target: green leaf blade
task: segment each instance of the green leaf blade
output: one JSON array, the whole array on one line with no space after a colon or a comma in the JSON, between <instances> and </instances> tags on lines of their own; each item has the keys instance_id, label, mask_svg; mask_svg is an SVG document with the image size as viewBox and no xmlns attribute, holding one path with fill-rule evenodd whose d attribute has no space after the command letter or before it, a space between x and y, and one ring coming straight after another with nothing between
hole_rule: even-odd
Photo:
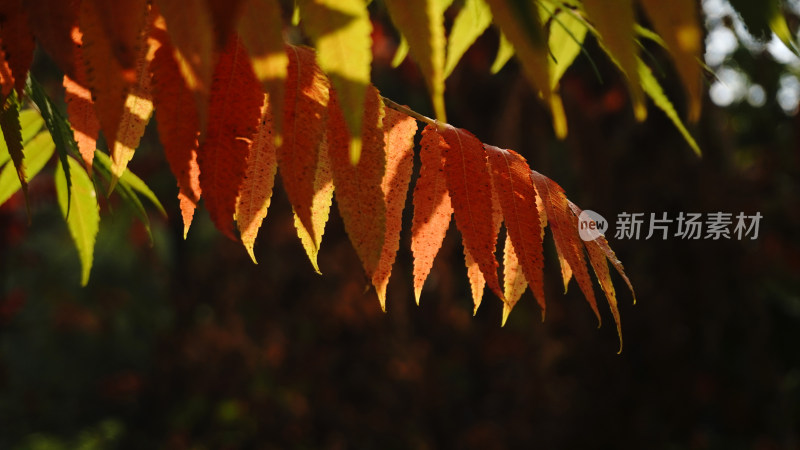
<instances>
[{"instance_id":1,"label":"green leaf blade","mask_svg":"<svg viewBox=\"0 0 800 450\"><path fill-rule=\"evenodd\" d=\"M93 254L100 221L97 197L93 182L82 168L79 162L69 156L68 161L72 175L72 188L68 191L66 176L61 166L56 167L55 182L59 206L66 221L73 240L76 246L81 264L81 285L85 286L88 282L93 261Z\"/></svg>"}]
</instances>

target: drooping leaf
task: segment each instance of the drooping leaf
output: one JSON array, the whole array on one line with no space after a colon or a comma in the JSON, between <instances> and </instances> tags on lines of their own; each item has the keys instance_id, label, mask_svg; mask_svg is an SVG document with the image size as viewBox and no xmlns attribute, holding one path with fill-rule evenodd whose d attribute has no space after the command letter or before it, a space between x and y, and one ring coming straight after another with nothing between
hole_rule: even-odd
<instances>
[{"instance_id":1,"label":"drooping leaf","mask_svg":"<svg viewBox=\"0 0 800 450\"><path fill-rule=\"evenodd\" d=\"M637 62L637 47L635 41L635 22L633 0L583 0L583 5L589 19L594 26L598 40L604 50L627 78L629 90L631 94L635 117L640 121L645 120L647 113L644 94L639 78Z\"/></svg>"},{"instance_id":2,"label":"drooping leaf","mask_svg":"<svg viewBox=\"0 0 800 450\"><path fill-rule=\"evenodd\" d=\"M138 145L153 111L150 65L155 53L160 46L160 41L151 37L153 16L149 16L147 25L144 32L139 36L141 40L135 68L135 80L127 92L124 107L124 111L121 117L116 138L110 146L112 161L112 179L109 189L113 190L117 180L125 171Z\"/></svg>"},{"instance_id":3,"label":"drooping leaf","mask_svg":"<svg viewBox=\"0 0 800 450\"><path fill-rule=\"evenodd\" d=\"M652 73L649 67L640 59L638 69L642 87L649 97L653 100L654 104L662 110L673 123L689 145L698 156L702 155L701 149L683 123L674 107L663 91L658 81Z\"/></svg>"},{"instance_id":4,"label":"drooping leaf","mask_svg":"<svg viewBox=\"0 0 800 450\"><path fill-rule=\"evenodd\" d=\"M580 20L574 15L566 12L560 11L554 15L550 25L550 32L548 42L551 56L550 60L550 82L551 88L555 89L566 70L571 66L575 59L581 51L581 47L588 29L585 23Z\"/></svg>"},{"instance_id":5,"label":"drooping leaf","mask_svg":"<svg viewBox=\"0 0 800 450\"><path fill-rule=\"evenodd\" d=\"M523 270L515 250L509 234L507 232L504 245L503 272L504 277L503 290L505 298L502 322L503 327L504 326L511 311L524 292L528 285L524 275Z\"/></svg>"},{"instance_id":6,"label":"drooping leaf","mask_svg":"<svg viewBox=\"0 0 800 450\"><path fill-rule=\"evenodd\" d=\"M447 52L444 73L444 77L447 78L455 68L462 57L473 43L481 36L490 25L492 20L492 15L490 9L484 0L466 0L463 7L459 12L455 19L448 39Z\"/></svg>"},{"instance_id":7,"label":"drooping leaf","mask_svg":"<svg viewBox=\"0 0 800 450\"><path fill-rule=\"evenodd\" d=\"M402 214L412 174L414 137L417 130L416 120L392 109L387 108L383 123L384 140L386 155L386 168L381 185L385 201L386 212L385 235L379 263L372 277L372 283L375 288L382 307L385 311L386 295L386 289L399 246L400 233L402 226Z\"/></svg>"},{"instance_id":8,"label":"drooping leaf","mask_svg":"<svg viewBox=\"0 0 800 450\"><path fill-rule=\"evenodd\" d=\"M302 15L302 27L315 43L319 65L329 77L336 92L351 139L349 146L350 160L354 165L359 161L362 144L362 118L365 108L365 97L370 78L372 57L371 46L371 33L372 29L365 3L361 0L299 0L298 4Z\"/></svg>"},{"instance_id":9,"label":"drooping leaf","mask_svg":"<svg viewBox=\"0 0 800 450\"><path fill-rule=\"evenodd\" d=\"M200 184L207 209L216 227L232 240L236 240L233 231L233 219L239 188L244 177L250 142L254 136L261 116L260 111L263 100L260 84L254 74L245 50L237 35L233 35L220 56L215 69L210 93L209 124L205 141L201 145L197 155L200 169Z\"/></svg>"},{"instance_id":10,"label":"drooping leaf","mask_svg":"<svg viewBox=\"0 0 800 450\"><path fill-rule=\"evenodd\" d=\"M137 217L142 223L152 244L153 239L151 231L149 218L147 212L133 187L129 184L129 180L133 175L129 169L119 178L117 186L114 193L118 194L123 201L125 205L129 206ZM111 167L111 160L109 156L101 151L97 149L94 160L94 165L95 173L109 185L112 177L110 169ZM137 178L141 184L139 187L144 186L144 182ZM160 206L156 198L155 205ZM150 191L148 188L143 191ZM164 207L159 207L162 211Z\"/></svg>"},{"instance_id":11,"label":"drooping leaf","mask_svg":"<svg viewBox=\"0 0 800 450\"><path fill-rule=\"evenodd\" d=\"M88 282L91 270L96 236L99 228L99 208L93 183L78 161L69 156L68 160L71 167L72 188L68 191L66 178L61 166L57 166L55 176L55 183L59 206L66 221L71 235L78 251L82 269L81 283L84 287ZM72 197L68 201L68 196Z\"/></svg>"},{"instance_id":12,"label":"drooping leaf","mask_svg":"<svg viewBox=\"0 0 800 450\"><path fill-rule=\"evenodd\" d=\"M327 78L315 62L314 50L305 47L287 46L286 52L289 56L288 76L286 86L286 97L284 107L284 128L286 132L282 145L278 149L278 163L282 181L299 223L298 234L312 239L309 255L314 265L322 234L322 228L327 220L327 211L324 215L324 220L320 221L321 216L315 214L314 207L317 198L319 183L327 183L319 177L325 174L318 171L318 165L322 158L319 154L327 119L330 87ZM324 195L320 200L324 206Z\"/></svg>"},{"instance_id":13,"label":"drooping leaf","mask_svg":"<svg viewBox=\"0 0 800 450\"><path fill-rule=\"evenodd\" d=\"M67 111L74 133L74 137L83 160L89 174L92 174L92 164L96 148L96 144L99 134L100 128L91 94L88 88L88 81L81 48L82 44L82 34L77 27L72 30L72 48L70 48L74 55L74 59L73 78L65 74L62 82L65 89L65 100L67 107Z\"/></svg>"},{"instance_id":14,"label":"drooping leaf","mask_svg":"<svg viewBox=\"0 0 800 450\"><path fill-rule=\"evenodd\" d=\"M21 139L24 147L33 137L37 135L43 124L43 120L39 114L34 110L30 109L20 110L19 119L21 131ZM10 154L4 138L0 133L0 166L10 160Z\"/></svg>"},{"instance_id":15,"label":"drooping leaf","mask_svg":"<svg viewBox=\"0 0 800 450\"><path fill-rule=\"evenodd\" d=\"M130 170L126 170L118 180L118 186L123 186L133 194L147 198L156 208L162 216L166 217L167 213L155 194L144 181ZM98 150L95 155L95 158L100 161L105 172L104 176L109 175L110 177L111 160L108 155ZM142 207L142 213L145 213L144 209Z\"/></svg>"},{"instance_id":16,"label":"drooping leaf","mask_svg":"<svg viewBox=\"0 0 800 450\"><path fill-rule=\"evenodd\" d=\"M19 103L15 93L11 93L4 102L0 111L0 128L2 131L7 150L13 165L25 197L26 207L28 203L27 190L27 179L25 172L23 145L23 141L19 116Z\"/></svg>"},{"instance_id":17,"label":"drooping leaf","mask_svg":"<svg viewBox=\"0 0 800 450\"><path fill-rule=\"evenodd\" d=\"M409 44L407 39L401 34L400 37L400 41L391 62L391 67L396 68L400 66L406 58L408 54L409 50Z\"/></svg>"},{"instance_id":18,"label":"drooping leaf","mask_svg":"<svg viewBox=\"0 0 800 450\"><path fill-rule=\"evenodd\" d=\"M505 150L485 144L486 150L491 167L494 186L498 194L507 231L528 283L543 313L546 309L543 286L543 251L541 223L536 205L536 191L530 177L531 170L523 157L511 150Z\"/></svg>"},{"instance_id":19,"label":"drooping leaf","mask_svg":"<svg viewBox=\"0 0 800 450\"><path fill-rule=\"evenodd\" d=\"M689 122L695 122L699 119L702 102L703 88L702 68L699 62L702 58L702 46L703 32L699 19L696 2L692 0L679 0L667 2L656 0L639 0L658 34L663 38L667 47L672 53L674 64L686 90L689 103Z\"/></svg>"},{"instance_id":20,"label":"drooping leaf","mask_svg":"<svg viewBox=\"0 0 800 450\"><path fill-rule=\"evenodd\" d=\"M71 36L78 23L79 0L37 0L35 1L24 1L23 6L27 12L30 28L40 48L44 50L56 64L61 71L67 76L74 79L76 66L83 64L75 61L75 56L73 52L73 41Z\"/></svg>"},{"instance_id":21,"label":"drooping leaf","mask_svg":"<svg viewBox=\"0 0 800 450\"><path fill-rule=\"evenodd\" d=\"M25 144L26 162L26 182L33 178L43 168L53 155L55 146L48 132L41 132L34 138ZM0 173L0 206L22 187L14 166L10 164L5 165Z\"/></svg>"},{"instance_id":22,"label":"drooping leaf","mask_svg":"<svg viewBox=\"0 0 800 450\"><path fill-rule=\"evenodd\" d=\"M208 117L209 96L212 74L215 64L216 58L214 54L214 26L211 13L206 0L154 0L160 12L164 18L173 49L173 53L186 84L193 94L200 130L205 130Z\"/></svg>"},{"instance_id":23,"label":"drooping leaf","mask_svg":"<svg viewBox=\"0 0 800 450\"><path fill-rule=\"evenodd\" d=\"M486 285L486 281L479 264L472 256L466 245L464 245L465 262L467 269L467 275L469 280L474 308L472 313L477 315L477 311L482 302L483 294ZM493 182L491 184L491 212L492 210L491 219L493 236L496 242L503 220L502 208L496 191ZM491 170L488 167L487 161L487 170Z\"/></svg>"},{"instance_id":24,"label":"drooping leaf","mask_svg":"<svg viewBox=\"0 0 800 450\"><path fill-rule=\"evenodd\" d=\"M173 57L174 49L168 40L157 50L151 63L153 90L153 97L159 134L163 149L171 170L176 179L179 190L178 196L184 227L184 239L191 225L195 209L201 195L201 191L199 179L200 171L197 159L199 128L199 119L192 92L184 82L178 65Z\"/></svg>"},{"instance_id":25,"label":"drooping leaf","mask_svg":"<svg viewBox=\"0 0 800 450\"><path fill-rule=\"evenodd\" d=\"M5 60L13 78L13 84L18 96L21 96L26 82L26 77L32 61L35 46L33 32L29 29L27 12L23 6L23 0L5 0L0 3L0 41ZM3 85L3 98L9 94L5 85Z\"/></svg>"},{"instance_id":26,"label":"drooping leaf","mask_svg":"<svg viewBox=\"0 0 800 450\"><path fill-rule=\"evenodd\" d=\"M283 138L282 126L283 120L284 88L288 71L287 67L289 62L284 43L282 33L283 28L280 5L277 0L243 0L242 10L237 29L249 54L255 75L259 80L265 93L269 93L273 134L279 146Z\"/></svg>"},{"instance_id":27,"label":"drooping leaf","mask_svg":"<svg viewBox=\"0 0 800 450\"><path fill-rule=\"evenodd\" d=\"M782 10L783 0L769 0L756 2L749 0L731 0L730 3L736 10L739 14L751 35L759 40L765 41L769 40L772 32L792 51L797 55L800 56L797 45Z\"/></svg>"},{"instance_id":28,"label":"drooping leaf","mask_svg":"<svg viewBox=\"0 0 800 450\"><path fill-rule=\"evenodd\" d=\"M497 262L494 255L497 237L492 220L492 194L491 177L487 165L487 156L482 143L473 135L465 130L446 125L439 131L447 144L441 149L446 161L444 165L448 191L449 191L454 209L456 224L462 235L464 245L479 266L488 286L499 298L503 299L497 275Z\"/></svg>"},{"instance_id":29,"label":"drooping leaf","mask_svg":"<svg viewBox=\"0 0 800 450\"><path fill-rule=\"evenodd\" d=\"M392 21L408 42L411 56L418 64L425 80L431 97L436 118L442 122L446 122L446 117L444 101L444 85L445 47L446 43L443 10L439 0L386 0L385 3L389 11Z\"/></svg>"},{"instance_id":30,"label":"drooping leaf","mask_svg":"<svg viewBox=\"0 0 800 450\"><path fill-rule=\"evenodd\" d=\"M82 53L84 57L88 82L101 128L110 148L118 141L118 134L125 111L129 92L137 80L137 57L145 43L143 36L148 8L146 0L124 0L117 2L105 2L101 0L85 0L80 3L80 26L83 33Z\"/></svg>"},{"instance_id":31,"label":"drooping leaf","mask_svg":"<svg viewBox=\"0 0 800 450\"><path fill-rule=\"evenodd\" d=\"M312 265L317 273L321 273L318 265L317 258L321 244L325 226L328 220L333 197L334 188L327 145L327 140L324 135L317 152L318 157L313 184L313 197L310 207L311 226L306 229L295 210L294 212L294 224L299 237Z\"/></svg>"},{"instance_id":32,"label":"drooping leaf","mask_svg":"<svg viewBox=\"0 0 800 450\"><path fill-rule=\"evenodd\" d=\"M568 201L562 188L550 179L535 171L531 171L530 177L538 195L541 199L559 256L568 264L569 270L575 278L580 288L599 321L601 320L586 263L583 251L583 244L577 230L577 223L568 205ZM565 270L563 264L561 270ZM565 277L565 282L569 278Z\"/></svg>"},{"instance_id":33,"label":"drooping leaf","mask_svg":"<svg viewBox=\"0 0 800 450\"><path fill-rule=\"evenodd\" d=\"M265 100L260 122L250 148L247 163L246 174L240 188L236 206L236 220L242 242L253 262L257 263L253 249L257 235L263 221L266 216L270 205L277 165L275 142L273 137L271 109Z\"/></svg>"},{"instance_id":34,"label":"drooping leaf","mask_svg":"<svg viewBox=\"0 0 800 450\"><path fill-rule=\"evenodd\" d=\"M339 105L338 92L332 89L329 107L329 116L327 130L328 147L335 189L335 197L347 233L365 270L367 276L371 279L377 268L383 246L386 226L386 209L381 184L385 170L386 162L382 124L384 113L383 104L377 89L369 85L362 119L363 127L363 151L357 164L353 165L349 156L349 147L350 137L342 110Z\"/></svg>"},{"instance_id":35,"label":"drooping leaf","mask_svg":"<svg viewBox=\"0 0 800 450\"><path fill-rule=\"evenodd\" d=\"M501 31L500 36L498 50L494 61L489 71L493 74L497 74L507 63L515 53L513 45L505 36Z\"/></svg>"},{"instance_id":36,"label":"drooping leaf","mask_svg":"<svg viewBox=\"0 0 800 450\"><path fill-rule=\"evenodd\" d=\"M414 212L411 231L411 248L413 256L413 267L415 299L418 305L422 288L432 267L434 259L440 248L450 223L453 211L444 173L444 158L442 154L442 149L446 144L434 125L428 125L423 129L420 144L420 155L421 165L419 177L416 182L413 194Z\"/></svg>"}]
</instances>

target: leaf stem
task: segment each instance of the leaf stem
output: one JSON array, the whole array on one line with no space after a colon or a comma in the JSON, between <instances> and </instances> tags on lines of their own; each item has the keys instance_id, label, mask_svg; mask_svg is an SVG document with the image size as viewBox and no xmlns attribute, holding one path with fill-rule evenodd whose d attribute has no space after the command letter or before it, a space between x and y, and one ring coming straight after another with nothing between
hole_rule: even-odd
<instances>
[{"instance_id":1,"label":"leaf stem","mask_svg":"<svg viewBox=\"0 0 800 450\"><path fill-rule=\"evenodd\" d=\"M411 109L406 106L399 104L388 98L382 96L382 99L386 107L393 109L409 116L419 121L432 125L438 125L438 122Z\"/></svg>"}]
</instances>

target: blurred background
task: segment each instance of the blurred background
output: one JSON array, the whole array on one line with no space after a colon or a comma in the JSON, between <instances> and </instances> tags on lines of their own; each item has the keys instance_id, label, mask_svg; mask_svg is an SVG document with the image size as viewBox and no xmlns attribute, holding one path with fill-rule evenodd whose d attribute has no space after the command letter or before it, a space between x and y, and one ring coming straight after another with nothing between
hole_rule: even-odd
<instances>
[{"instance_id":1,"label":"blurred background","mask_svg":"<svg viewBox=\"0 0 800 450\"><path fill-rule=\"evenodd\" d=\"M326 448L441 448L800 449L800 173L800 60L776 40L752 38L726 0L702 1L707 28L708 93L701 122L690 128L705 154L698 159L662 112L651 105L647 122L636 124L622 79L590 38L585 46L601 76L583 54L561 81L570 134L565 141L555 140L549 118L513 61L496 76L488 74L499 40L492 30L480 38L447 81L449 121L491 144L520 151L533 168L561 184L574 202L615 222L619 213L739 213L763 215L757 240L717 240L609 239L637 290L637 305L616 276L625 345L620 355L612 316L604 305L602 328L574 284L565 296L553 244L548 236L545 246L546 322L528 291L501 329L502 304L488 293L474 318L458 231L451 228L417 307L413 298L409 241L411 210L407 203L400 250L388 290L387 313L382 313L333 207L320 256L321 276L315 274L296 237L289 204L279 184L255 250L260 264L254 266L242 247L215 231L202 207L184 241L175 187L152 123L130 167L153 187L169 213L168 219L151 210L152 242L132 211L117 203L103 214L90 283L80 289L80 264L56 202L51 176L39 176L31 182L32 224L28 226L23 199L17 195L0 208L0 448L64 449L71 448ZM431 116L423 79L410 59L394 70L389 64L399 41L381 7L374 7L374 82L384 95ZM682 88L662 48L646 45L649 59L679 111L685 111ZM59 76L44 55L38 55L34 70L58 98ZM796 3L788 2L789 19L796 21Z\"/></svg>"}]
</instances>

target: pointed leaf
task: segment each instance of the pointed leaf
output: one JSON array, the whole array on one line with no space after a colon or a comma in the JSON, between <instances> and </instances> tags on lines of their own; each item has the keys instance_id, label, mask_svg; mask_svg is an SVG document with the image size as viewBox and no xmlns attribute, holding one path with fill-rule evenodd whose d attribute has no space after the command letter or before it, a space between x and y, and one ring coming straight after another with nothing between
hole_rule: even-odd
<instances>
[{"instance_id":1,"label":"pointed leaf","mask_svg":"<svg viewBox=\"0 0 800 450\"><path fill-rule=\"evenodd\" d=\"M465 262L467 269L467 273L470 284L473 303L474 307L473 314L476 314L478 309L481 304L486 282L480 266L472 256L465 243L464 246ZM493 183L491 183L491 204L492 212L491 216L493 235L495 243L503 221L503 217L502 210L498 196ZM487 161L487 171L489 165ZM493 254L495 249L493 248Z\"/></svg>"},{"instance_id":2,"label":"pointed leaf","mask_svg":"<svg viewBox=\"0 0 800 450\"><path fill-rule=\"evenodd\" d=\"M285 48L282 33L283 28L280 5L278 0L243 0L242 11L238 26L238 30L244 45L250 56L252 66L257 79L261 82L264 93L269 93L273 134L279 146L282 139L283 107L284 103L284 87L287 76L288 57Z\"/></svg>"},{"instance_id":3,"label":"pointed leaf","mask_svg":"<svg viewBox=\"0 0 800 450\"><path fill-rule=\"evenodd\" d=\"M652 73L649 67L640 59L638 62L639 75L643 89L653 101L657 107L661 109L673 123L689 145L698 156L702 156L702 152L698 145L681 120L672 104L663 91L658 81Z\"/></svg>"},{"instance_id":4,"label":"pointed leaf","mask_svg":"<svg viewBox=\"0 0 800 450\"><path fill-rule=\"evenodd\" d=\"M575 15L565 12L557 12L551 21L549 38L548 42L551 54L550 63L550 82L551 88L555 89L566 70L571 66L575 59L581 51L581 47L588 29L585 23L578 19Z\"/></svg>"},{"instance_id":5,"label":"pointed leaf","mask_svg":"<svg viewBox=\"0 0 800 450\"><path fill-rule=\"evenodd\" d=\"M63 80L63 85L65 89L65 101L67 105L67 111L74 133L75 140L87 170L91 174L93 160L100 128L91 94L88 87L88 83L82 50L82 34L77 27L72 30L72 51L77 62L74 66L73 78L65 74Z\"/></svg>"},{"instance_id":6,"label":"pointed leaf","mask_svg":"<svg viewBox=\"0 0 800 450\"><path fill-rule=\"evenodd\" d=\"M495 59L490 69L491 74L497 74L515 54L514 46L502 32L500 32L500 37L498 49Z\"/></svg>"},{"instance_id":7,"label":"pointed leaf","mask_svg":"<svg viewBox=\"0 0 800 450\"><path fill-rule=\"evenodd\" d=\"M317 152L318 157L313 184L313 197L310 207L310 227L304 226L296 211L294 211L294 224L299 237L312 265L317 273L321 273L317 261L325 226L328 221L334 190L326 137L324 136Z\"/></svg>"},{"instance_id":8,"label":"pointed leaf","mask_svg":"<svg viewBox=\"0 0 800 450\"><path fill-rule=\"evenodd\" d=\"M452 199L457 227L462 235L464 245L477 263L489 287L499 298L503 299L497 275L497 262L494 254L497 238L492 221L492 193L491 178L487 166L487 156L482 143L468 131L447 125L439 132L448 144L442 147L445 160L445 172L448 190Z\"/></svg>"},{"instance_id":9,"label":"pointed leaf","mask_svg":"<svg viewBox=\"0 0 800 450\"><path fill-rule=\"evenodd\" d=\"M115 191L127 206L131 207L134 213L144 226L151 243L153 239L150 227L150 222L147 212L133 187L128 182L133 173L128 169L118 181ZM111 174L110 170L111 164L110 156L97 149L94 160L94 165L95 173L108 183L111 181ZM156 201L157 206L163 213L163 207ZM146 186L140 179L141 185Z\"/></svg>"},{"instance_id":10,"label":"pointed leaf","mask_svg":"<svg viewBox=\"0 0 800 450\"><path fill-rule=\"evenodd\" d=\"M43 168L53 155L55 146L48 132L41 132L34 138L25 144L26 161L26 182L33 178ZM0 206L22 187L13 165L5 165L0 173Z\"/></svg>"},{"instance_id":11,"label":"pointed leaf","mask_svg":"<svg viewBox=\"0 0 800 450\"><path fill-rule=\"evenodd\" d=\"M371 86L367 90L367 96L362 121L364 125L363 132L363 151L359 162L353 166L349 156L348 145L350 138L343 113L339 105L338 92L331 91L327 132L329 153L334 181L337 204L347 233L369 278L373 276L380 260L385 234L386 207L381 186L386 164L382 123L384 115L384 107L377 89Z\"/></svg>"},{"instance_id":12,"label":"pointed leaf","mask_svg":"<svg viewBox=\"0 0 800 450\"><path fill-rule=\"evenodd\" d=\"M19 119L21 130L21 134L23 146L35 136L36 136L44 123L44 122L40 114L36 111L31 109L20 110ZM10 158L8 148L1 133L0 135L0 165L5 164Z\"/></svg>"},{"instance_id":13,"label":"pointed leaf","mask_svg":"<svg viewBox=\"0 0 800 450\"><path fill-rule=\"evenodd\" d=\"M450 75L457 65L459 61L469 48L485 31L491 23L492 19L492 15L488 6L484 0L466 0L463 7L459 12L454 21L448 40L447 53L445 65L444 76L446 79Z\"/></svg>"},{"instance_id":14,"label":"pointed leaf","mask_svg":"<svg viewBox=\"0 0 800 450\"><path fill-rule=\"evenodd\" d=\"M7 149L16 172L17 177L21 185L25 197L26 205L28 200L27 195L27 178L25 174L24 156L23 149L23 142L19 117L19 102L13 92L5 101L0 112L0 126Z\"/></svg>"},{"instance_id":15,"label":"pointed leaf","mask_svg":"<svg viewBox=\"0 0 800 450\"><path fill-rule=\"evenodd\" d=\"M353 164L357 163L360 157L362 142L362 118L365 108L365 97L370 78L372 57L371 46L371 33L372 29L365 3L361 0L298 0L302 16L302 27L314 42L318 52L317 58L320 66L328 75L336 91L351 140L349 146L350 159Z\"/></svg>"},{"instance_id":16,"label":"pointed leaf","mask_svg":"<svg viewBox=\"0 0 800 450\"><path fill-rule=\"evenodd\" d=\"M81 283L84 287L88 282L92 264L95 241L99 226L99 209L95 190L92 181L76 160L69 157L69 163L72 175L72 187L70 192L66 187L66 178L60 166L56 167L55 182L59 205L67 223L70 233L78 251L82 269ZM67 204L71 205L68 213ZM72 197L68 202L68 196Z\"/></svg>"},{"instance_id":17,"label":"pointed leaf","mask_svg":"<svg viewBox=\"0 0 800 450\"><path fill-rule=\"evenodd\" d=\"M178 196L184 227L184 240L192 222L195 209L201 195L200 181L200 171L197 159L199 128L199 119L192 92L184 82L178 65L173 57L174 49L170 42L164 42L156 52L151 63L153 90L153 100L156 112L157 126L163 149L171 170L176 179L179 190Z\"/></svg>"},{"instance_id":18,"label":"pointed leaf","mask_svg":"<svg viewBox=\"0 0 800 450\"><path fill-rule=\"evenodd\" d=\"M596 31L596 36L605 51L627 78L629 90L631 94L636 120L643 121L647 114L644 95L640 82L637 64L637 49L635 41L635 22L633 0L584 0L583 4L589 19L593 24Z\"/></svg>"},{"instance_id":19,"label":"pointed leaf","mask_svg":"<svg viewBox=\"0 0 800 450\"><path fill-rule=\"evenodd\" d=\"M198 154L200 173L200 183L206 206L215 225L220 231L231 239L235 240L232 224L239 189L245 174L246 164L251 140L254 136L260 119L260 110L263 100L260 83L255 77L243 46L238 36L232 35L229 42L220 56L214 74L210 95L209 124L205 141L201 144Z\"/></svg>"},{"instance_id":20,"label":"pointed leaf","mask_svg":"<svg viewBox=\"0 0 800 450\"><path fill-rule=\"evenodd\" d=\"M505 298L502 323L504 325L511 311L524 292L528 285L524 275L523 270L515 250L509 234L507 232L504 245L503 271L504 277L504 294ZM544 318L544 309L542 314Z\"/></svg>"},{"instance_id":21,"label":"pointed leaf","mask_svg":"<svg viewBox=\"0 0 800 450\"><path fill-rule=\"evenodd\" d=\"M411 56L419 65L429 91L437 120L446 122L444 99L445 32L443 10L438 0L386 0L385 2L393 22L398 29L407 39Z\"/></svg>"},{"instance_id":22,"label":"pointed leaf","mask_svg":"<svg viewBox=\"0 0 800 450\"><path fill-rule=\"evenodd\" d=\"M0 41L2 41L2 52L10 70L10 74L13 79L13 84L19 97L21 96L25 85L27 74L32 62L35 45L33 34L29 27L27 12L23 6L23 0L5 0L0 3ZM3 98L10 93L4 83L2 92ZM31 0L24 0L26 3Z\"/></svg>"},{"instance_id":23,"label":"pointed leaf","mask_svg":"<svg viewBox=\"0 0 800 450\"><path fill-rule=\"evenodd\" d=\"M507 231L520 262L527 281L530 285L533 293L544 313L545 309L545 302L543 286L543 251L541 222L536 206L536 191L530 177L531 170L523 157L511 150L505 150L485 144L486 150L491 167L494 186L498 194Z\"/></svg>"},{"instance_id":24,"label":"pointed leaf","mask_svg":"<svg viewBox=\"0 0 800 450\"><path fill-rule=\"evenodd\" d=\"M327 183L319 179L320 173L317 168L319 161L320 143L324 137L329 99L329 81L316 63L314 50L305 47L287 46L286 51L289 56L288 76L286 86L286 98L283 111L285 135L282 145L278 149L278 163L284 187L299 223L298 234L321 239L322 230L314 227L323 226L327 220L327 213L324 214L325 220L319 221L314 219L314 203L317 198L319 182ZM312 238L313 250L309 255L317 253L320 241ZM315 264L315 256L311 264Z\"/></svg>"},{"instance_id":25,"label":"pointed leaf","mask_svg":"<svg viewBox=\"0 0 800 450\"><path fill-rule=\"evenodd\" d=\"M664 40L667 48L671 51L676 68L686 90L689 102L689 122L696 122L699 118L702 101L703 87L702 68L699 61L702 60L702 41L703 31L700 24L696 3L692 0L679 0L668 2L656 0L639 0L655 29Z\"/></svg>"},{"instance_id":26,"label":"pointed leaf","mask_svg":"<svg viewBox=\"0 0 800 450\"><path fill-rule=\"evenodd\" d=\"M553 181L536 171L532 171L530 175L537 193L541 197L556 247L558 253L568 265L585 297L589 303L600 323L601 320L585 260L582 241L577 230L577 221L569 209L568 201L561 187Z\"/></svg>"},{"instance_id":27,"label":"pointed leaf","mask_svg":"<svg viewBox=\"0 0 800 450\"><path fill-rule=\"evenodd\" d=\"M40 48L46 52L66 76L74 79L76 66L81 64L74 61L73 46L71 35L78 23L78 0L38 0L36 1L24 1L23 6L27 12L30 28Z\"/></svg>"},{"instance_id":28,"label":"pointed leaf","mask_svg":"<svg viewBox=\"0 0 800 450\"><path fill-rule=\"evenodd\" d=\"M387 108L383 123L384 140L386 155L386 168L381 185L386 207L386 220L384 241L379 262L372 279L372 283L376 290L382 307L385 311L386 295L386 289L399 246L400 233L402 226L402 214L412 174L414 138L417 130L416 120L392 109Z\"/></svg>"},{"instance_id":29,"label":"pointed leaf","mask_svg":"<svg viewBox=\"0 0 800 450\"><path fill-rule=\"evenodd\" d=\"M272 119L270 109L266 101L262 110L262 117L251 145L247 162L246 174L239 191L239 196L236 206L236 219L242 242L254 263L257 263L253 249L257 235L263 221L266 216L270 205L277 165L276 152L272 129Z\"/></svg>"},{"instance_id":30,"label":"pointed leaf","mask_svg":"<svg viewBox=\"0 0 800 450\"><path fill-rule=\"evenodd\" d=\"M409 44L407 39L400 33L400 41L391 62L391 67L396 68L400 66L406 58L408 54L409 50Z\"/></svg>"},{"instance_id":31,"label":"pointed leaf","mask_svg":"<svg viewBox=\"0 0 800 450\"><path fill-rule=\"evenodd\" d=\"M418 305L422 288L432 267L434 259L440 248L450 223L453 211L444 173L444 157L441 150L446 144L434 125L427 125L422 132L420 156L421 164L419 177L416 182L413 194L414 212L411 231L411 248L413 256L414 266L413 270L415 299Z\"/></svg>"},{"instance_id":32,"label":"pointed leaf","mask_svg":"<svg viewBox=\"0 0 800 450\"><path fill-rule=\"evenodd\" d=\"M134 194L147 198L158 210L165 218L167 215L165 209L149 186L139 177L130 170L126 170L118 180L118 186L125 186L127 190ZM95 158L102 162L103 167L106 168L110 175L111 160L109 156L101 151L96 151Z\"/></svg>"}]
</instances>

